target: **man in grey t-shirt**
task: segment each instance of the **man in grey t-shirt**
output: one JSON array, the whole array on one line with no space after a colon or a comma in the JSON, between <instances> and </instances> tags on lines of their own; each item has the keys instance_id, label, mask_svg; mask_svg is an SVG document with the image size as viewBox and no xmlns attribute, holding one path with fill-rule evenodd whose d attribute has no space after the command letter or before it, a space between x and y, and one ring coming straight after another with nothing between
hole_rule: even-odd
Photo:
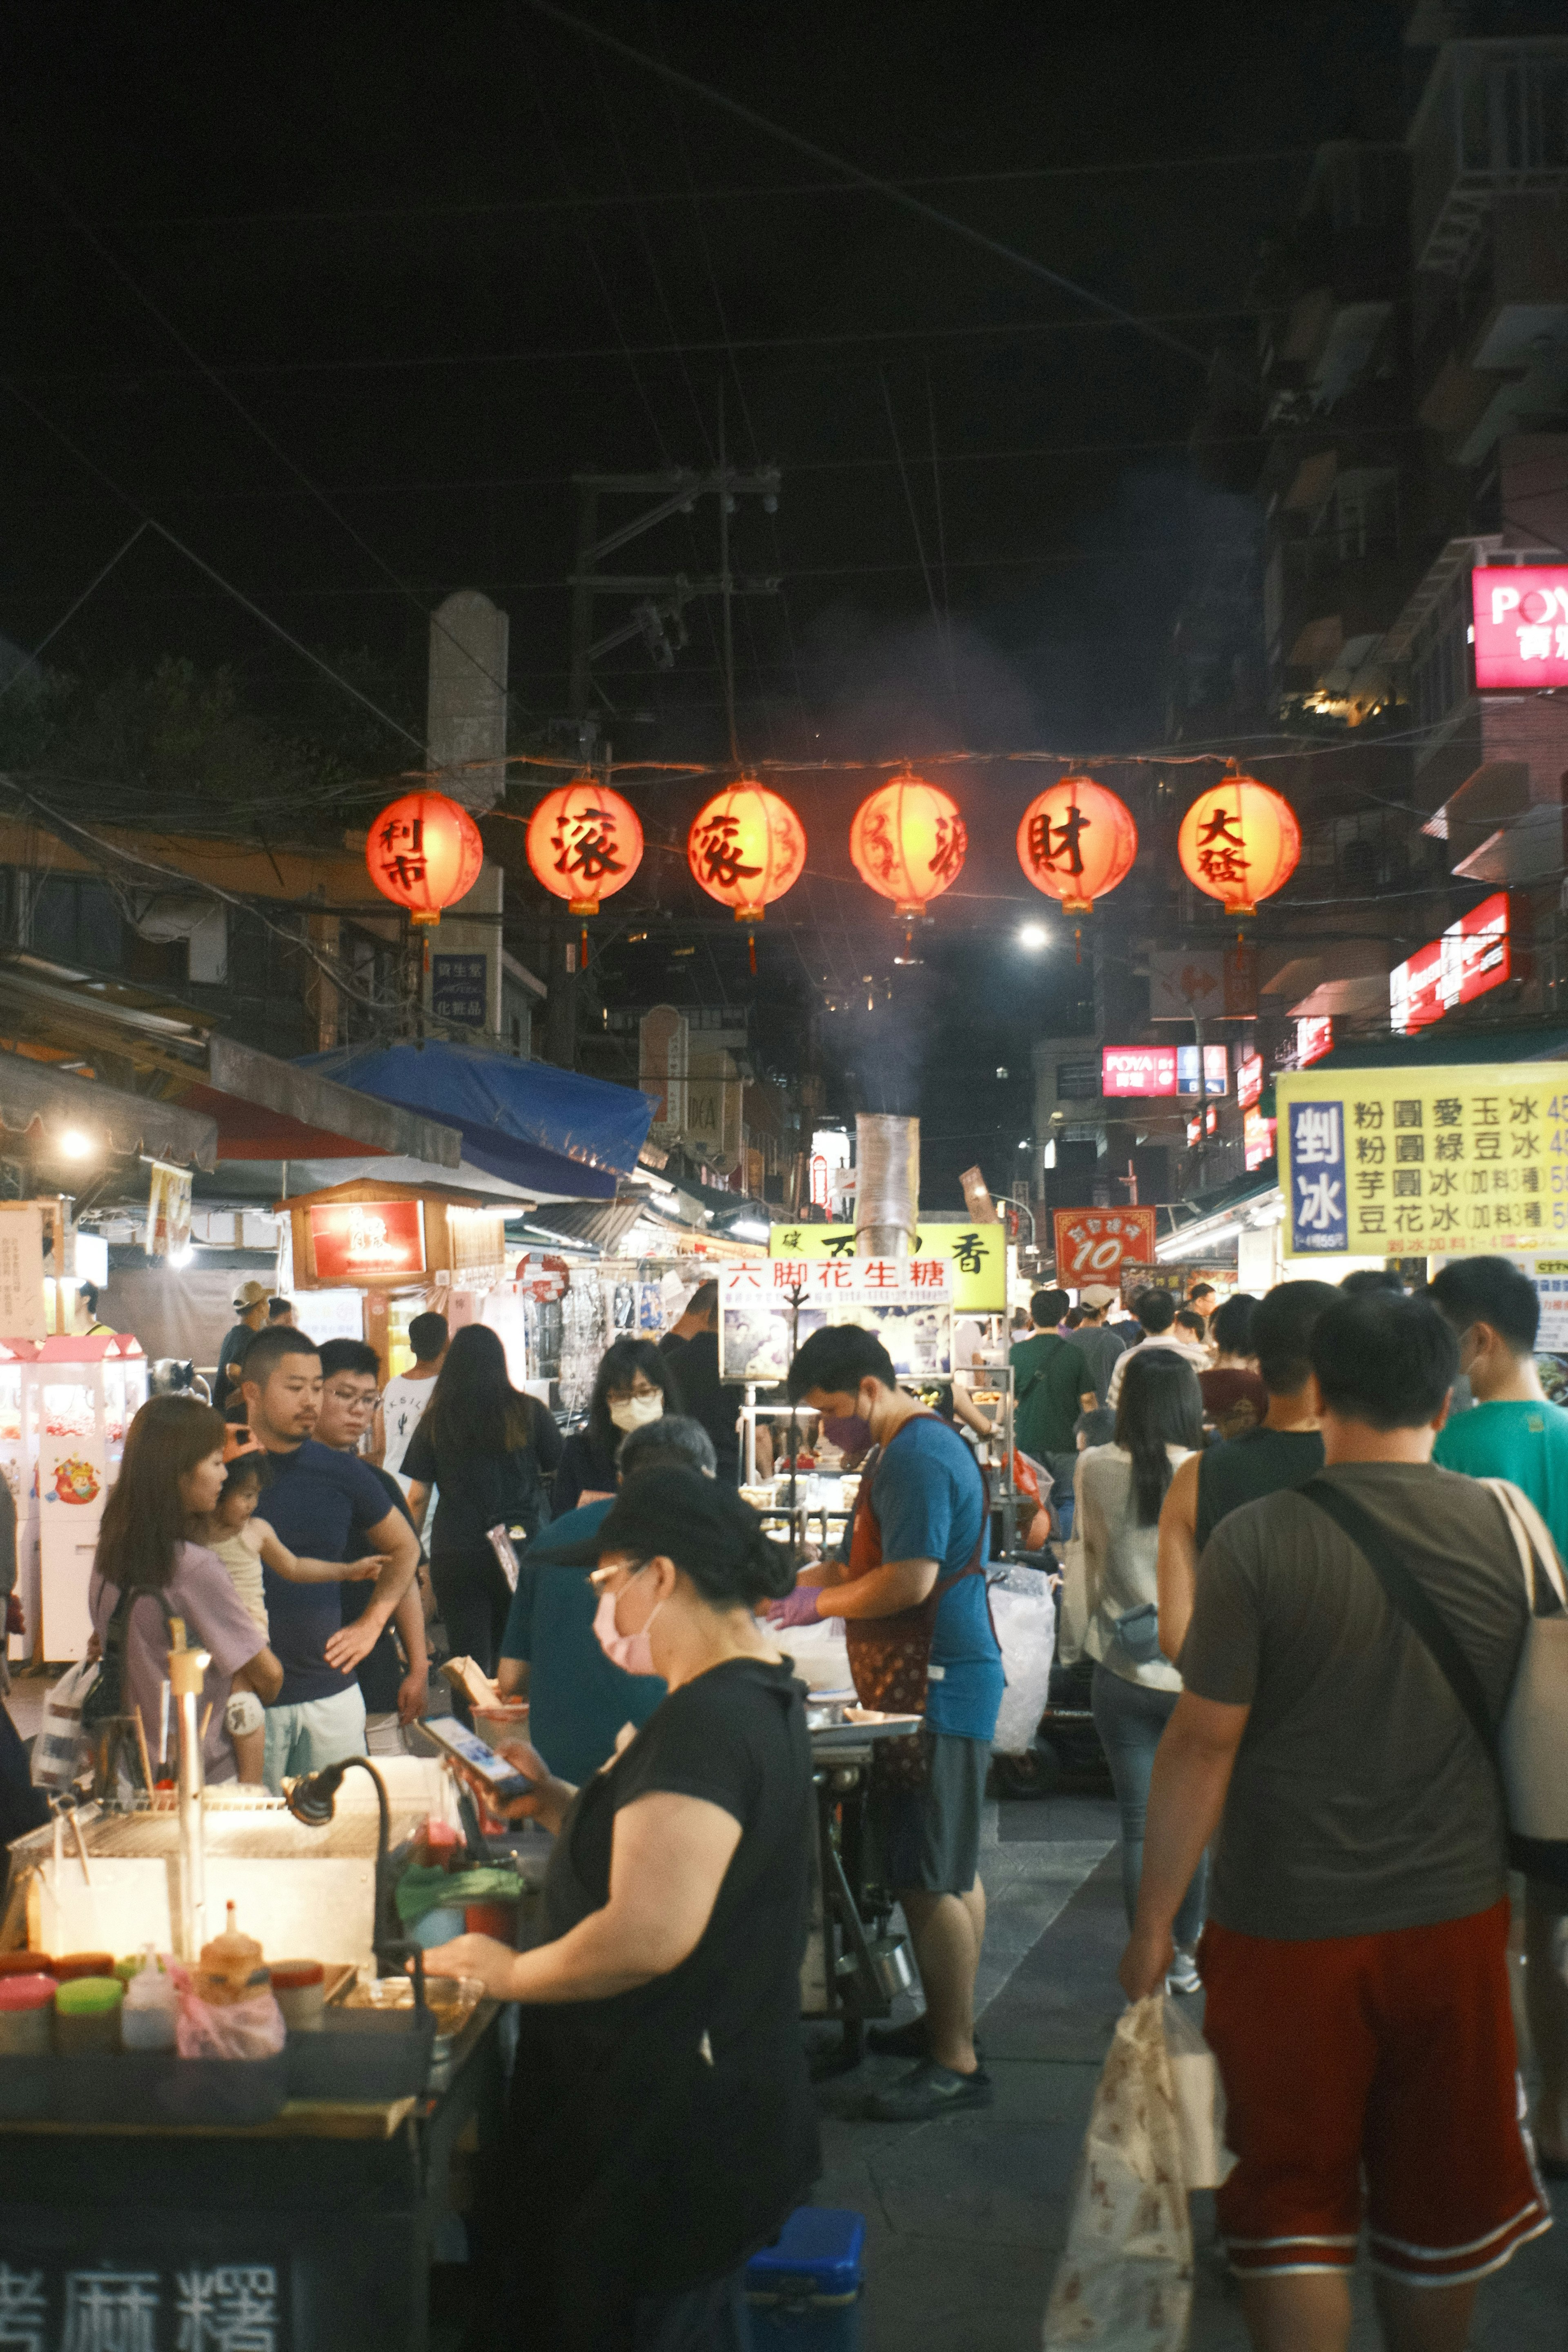
<instances>
[{"instance_id":1,"label":"man in grey t-shirt","mask_svg":"<svg viewBox=\"0 0 1568 2352\"><path fill-rule=\"evenodd\" d=\"M1518 2118L1516 2061L1507 1973L1506 1828L1496 1770L1434 1658L1390 1601L1362 1549L1312 1496L1312 1484L1243 1506L1221 1521L1199 1561L1193 1617L1179 1661L1185 1688L1156 1758L1137 1919L1120 1974L1133 1999L1157 1990L1171 1959L1170 1924L1199 1855L1218 1831L1200 1967L1207 1996L1205 2030L1220 2061L1237 2166L1218 2196L1219 2222L1257 2344L1342 2352L1351 2326L1348 2281L1365 2203L1379 2306L1390 2341L1414 2346L1462 2344L1478 2281L1551 2222ZM1495 1720L1510 1689L1528 1616L1523 1575L1502 1506L1489 1490L1430 1465L1458 1361L1453 1335L1429 1302L1385 1294L1344 1299L1322 1315L1310 1341L1328 1490L1364 1510L1444 1617L1474 1667Z\"/></svg>"}]
</instances>

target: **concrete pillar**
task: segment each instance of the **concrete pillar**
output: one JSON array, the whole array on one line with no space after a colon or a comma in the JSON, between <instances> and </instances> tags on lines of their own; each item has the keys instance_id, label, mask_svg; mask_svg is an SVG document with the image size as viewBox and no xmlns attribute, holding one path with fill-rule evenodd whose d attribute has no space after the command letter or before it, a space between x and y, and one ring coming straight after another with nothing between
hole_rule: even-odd
<instances>
[{"instance_id":1,"label":"concrete pillar","mask_svg":"<svg viewBox=\"0 0 1568 2352\"><path fill-rule=\"evenodd\" d=\"M503 796L505 779L509 620L481 591L466 590L451 593L430 618L426 751L439 789L478 815Z\"/></svg>"}]
</instances>

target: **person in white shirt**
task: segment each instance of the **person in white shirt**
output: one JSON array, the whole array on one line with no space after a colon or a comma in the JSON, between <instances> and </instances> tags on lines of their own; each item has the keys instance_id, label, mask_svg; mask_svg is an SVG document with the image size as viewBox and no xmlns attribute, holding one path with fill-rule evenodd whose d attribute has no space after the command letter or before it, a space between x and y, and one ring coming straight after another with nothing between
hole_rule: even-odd
<instances>
[{"instance_id":1,"label":"person in white shirt","mask_svg":"<svg viewBox=\"0 0 1568 2352\"><path fill-rule=\"evenodd\" d=\"M449 1343L447 1319L437 1312L426 1312L413 1318L409 1327L409 1342L416 1359L413 1368L390 1379L381 1399L381 1417L384 1432L384 1467L398 1476L406 1492L409 1481L402 1475L402 1465L406 1447L428 1403Z\"/></svg>"},{"instance_id":2,"label":"person in white shirt","mask_svg":"<svg viewBox=\"0 0 1568 2352\"><path fill-rule=\"evenodd\" d=\"M1199 1342L1193 1332L1176 1328L1177 1302L1170 1292L1151 1287L1138 1294L1133 1302L1133 1312L1143 1336L1132 1346L1126 1349L1112 1367L1105 1402L1112 1410L1118 1405L1127 1366L1146 1349L1158 1349L1174 1353L1198 1374L1210 1369L1212 1360L1208 1348Z\"/></svg>"}]
</instances>

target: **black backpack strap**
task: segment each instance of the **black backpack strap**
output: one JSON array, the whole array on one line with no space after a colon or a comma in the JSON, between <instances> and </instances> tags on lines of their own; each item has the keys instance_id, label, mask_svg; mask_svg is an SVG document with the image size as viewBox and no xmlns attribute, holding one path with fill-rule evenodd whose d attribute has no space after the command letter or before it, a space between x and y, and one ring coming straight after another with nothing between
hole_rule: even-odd
<instances>
[{"instance_id":1,"label":"black backpack strap","mask_svg":"<svg viewBox=\"0 0 1568 2352\"><path fill-rule=\"evenodd\" d=\"M1373 1516L1336 1485L1315 1476L1295 1490L1331 1518L1360 1551L1376 1577L1391 1606L1425 1644L1493 1763L1498 1761L1498 1736L1479 1676L1441 1612L1388 1541Z\"/></svg>"}]
</instances>

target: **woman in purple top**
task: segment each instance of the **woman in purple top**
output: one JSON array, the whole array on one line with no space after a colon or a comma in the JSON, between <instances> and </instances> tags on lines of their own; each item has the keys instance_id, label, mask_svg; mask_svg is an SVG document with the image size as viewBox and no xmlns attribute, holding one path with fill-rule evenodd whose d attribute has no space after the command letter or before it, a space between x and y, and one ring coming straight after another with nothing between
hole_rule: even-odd
<instances>
[{"instance_id":1,"label":"woman in purple top","mask_svg":"<svg viewBox=\"0 0 1568 2352\"><path fill-rule=\"evenodd\" d=\"M140 1710L151 1748L159 1740L161 1688L168 1672L169 1639L163 1601L184 1622L187 1643L211 1654L197 1713L208 1722L202 1750L205 1778L214 1781L236 1779L236 1760L225 1719L232 1687L238 1685L266 1702L281 1688L282 1670L216 1554L190 1539L190 1530L211 1512L224 1483L226 1424L218 1412L180 1393L155 1396L137 1412L129 1428L121 1473L107 1498L88 1596L93 1626L101 1643L123 1593L142 1595L131 1608L125 1654L125 1708Z\"/></svg>"}]
</instances>

